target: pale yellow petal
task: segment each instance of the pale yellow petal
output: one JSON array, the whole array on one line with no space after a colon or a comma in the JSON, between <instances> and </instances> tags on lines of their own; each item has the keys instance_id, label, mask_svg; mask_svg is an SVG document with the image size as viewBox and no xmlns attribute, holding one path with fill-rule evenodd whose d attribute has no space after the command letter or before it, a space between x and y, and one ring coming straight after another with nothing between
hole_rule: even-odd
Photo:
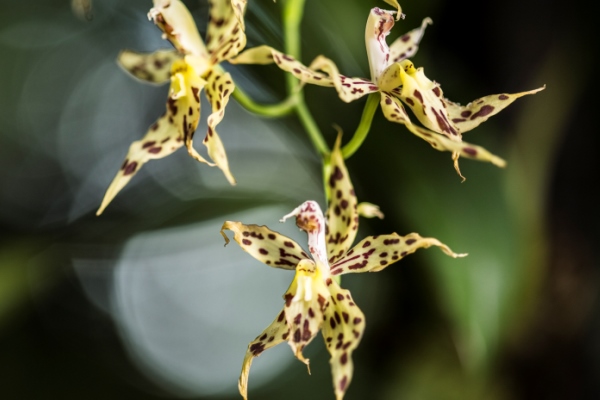
<instances>
[{"instance_id":1,"label":"pale yellow petal","mask_svg":"<svg viewBox=\"0 0 600 400\"><path fill-rule=\"evenodd\" d=\"M117 59L118 65L134 77L145 82L156 84L162 84L170 80L172 63L182 57L174 50L159 50L152 53L140 53L129 50L122 50Z\"/></svg>"},{"instance_id":2,"label":"pale yellow petal","mask_svg":"<svg viewBox=\"0 0 600 400\"><path fill-rule=\"evenodd\" d=\"M223 73L213 70L211 74L207 77L207 83L205 87L206 96L211 104L212 111L207 120L208 130L203 142L207 149L210 157L218 167L222 170L229 182L233 185L236 183L234 178L230 171L225 149L215 127L223 120L225 108L233 91L235 90L235 86L229 73Z\"/></svg>"},{"instance_id":3,"label":"pale yellow petal","mask_svg":"<svg viewBox=\"0 0 600 400\"><path fill-rule=\"evenodd\" d=\"M310 361L305 358L302 353L304 348L309 344L319 331L323 322L323 312L329 299L329 293L319 268L317 268L314 262L310 260L302 260L297 266L294 280L284 295L285 303L284 310L290 334L288 338L288 343L297 358L308 366Z\"/></svg>"},{"instance_id":4,"label":"pale yellow petal","mask_svg":"<svg viewBox=\"0 0 600 400\"><path fill-rule=\"evenodd\" d=\"M353 371L352 353L359 344L365 327L365 316L354 302L348 290L341 289L334 280L327 280L330 297L329 303L325 311L322 333L327 349L331 355L330 362L332 373L333 383L336 399L342 399L352 379Z\"/></svg>"},{"instance_id":5,"label":"pale yellow petal","mask_svg":"<svg viewBox=\"0 0 600 400\"><path fill-rule=\"evenodd\" d=\"M222 61L236 56L246 46L246 36L244 30L244 22L243 17L246 5L246 0L212 0L209 12L209 20L207 28L206 40L206 44L210 57L211 63L216 64Z\"/></svg>"},{"instance_id":6,"label":"pale yellow petal","mask_svg":"<svg viewBox=\"0 0 600 400\"><path fill-rule=\"evenodd\" d=\"M532 90L512 94L506 93L489 95L473 101L465 106L443 99L444 103L446 104L448 113L452 121L460 130L463 133L476 127L492 116L498 113L520 97L533 94L545 89L545 85L543 87Z\"/></svg>"},{"instance_id":7,"label":"pale yellow petal","mask_svg":"<svg viewBox=\"0 0 600 400\"><path fill-rule=\"evenodd\" d=\"M429 129L444 135L454 140L460 140L460 131L450 119L443 101L443 94L439 85L430 80L425 76L423 68L416 69L410 60L405 60L400 63L394 65L399 67L398 71L400 75L402 83L402 87L400 97L403 102L409 106L415 115L422 124Z\"/></svg>"},{"instance_id":8,"label":"pale yellow petal","mask_svg":"<svg viewBox=\"0 0 600 400\"><path fill-rule=\"evenodd\" d=\"M414 29L395 40L389 47L390 53L390 61L394 63L402 61L413 56L418 50L420 42L423 37L427 26L433 23L430 18L425 18L419 28Z\"/></svg>"},{"instance_id":9,"label":"pale yellow petal","mask_svg":"<svg viewBox=\"0 0 600 400\"><path fill-rule=\"evenodd\" d=\"M241 372L238 383L238 388L240 393L244 399L247 399L248 383L248 378L251 365L254 358L259 356L264 351L288 340L290 330L286 322L284 309L282 310L274 321L253 341L249 345L245 355Z\"/></svg>"},{"instance_id":10,"label":"pale yellow petal","mask_svg":"<svg viewBox=\"0 0 600 400\"><path fill-rule=\"evenodd\" d=\"M492 154L482 147L478 146L462 141L452 140L445 136L413 124L411 122L400 100L390 93L382 92L380 104L385 117L390 121L402 124L411 132L429 143L435 149L441 151L448 151L454 153L459 153L461 156L491 163L503 168L506 164L504 160Z\"/></svg>"},{"instance_id":11,"label":"pale yellow petal","mask_svg":"<svg viewBox=\"0 0 600 400\"><path fill-rule=\"evenodd\" d=\"M336 89L341 100L345 102L350 102L358 99L368 94L379 91L378 85L364 78L351 78L340 74L334 62L323 56L318 56L310 65L308 69L311 71L322 71L326 73Z\"/></svg>"},{"instance_id":12,"label":"pale yellow petal","mask_svg":"<svg viewBox=\"0 0 600 400\"><path fill-rule=\"evenodd\" d=\"M360 202L357 207L357 211L359 215L365 218L372 218L376 217L380 219L384 219L384 215L378 206L374 204L366 202Z\"/></svg>"},{"instance_id":13,"label":"pale yellow petal","mask_svg":"<svg viewBox=\"0 0 600 400\"><path fill-rule=\"evenodd\" d=\"M271 267L289 270L294 270L299 262L303 259L308 259L309 257L295 241L270 229L265 226L251 225L245 225L240 222L230 221L226 221L221 228L221 233L228 245L229 239L224 231L229 230L234 233L234 239L241 247L245 251L253 257Z\"/></svg>"},{"instance_id":14,"label":"pale yellow petal","mask_svg":"<svg viewBox=\"0 0 600 400\"><path fill-rule=\"evenodd\" d=\"M101 214L106 207L119 192L148 160L162 158L170 154L183 145L188 137L192 136L197 126L200 113L199 93L205 82L195 74L194 69L183 60L177 60L172 63L170 92L167 102L165 114L152 125L142 140L133 142L126 157L125 161L109 187L98 211L97 215ZM200 157L199 161L209 163Z\"/></svg>"},{"instance_id":15,"label":"pale yellow petal","mask_svg":"<svg viewBox=\"0 0 600 400\"><path fill-rule=\"evenodd\" d=\"M327 225L326 237L327 249L327 256L330 263L334 262L342 256L350 247L354 241L358 228L358 222L357 201L353 186L340 149L341 143L341 136L338 136L330 157L328 165L328 172L326 176L329 194L328 203L328 207L326 215Z\"/></svg>"},{"instance_id":16,"label":"pale yellow petal","mask_svg":"<svg viewBox=\"0 0 600 400\"><path fill-rule=\"evenodd\" d=\"M434 238L424 238L415 232L402 237L395 233L390 234L367 237L361 241L339 260L330 266L332 275L339 275L349 273L376 272L381 270L421 248L428 248L432 246L437 246L446 254L454 258L467 256L464 254L459 254L455 253L447 246Z\"/></svg>"},{"instance_id":17,"label":"pale yellow petal","mask_svg":"<svg viewBox=\"0 0 600 400\"><path fill-rule=\"evenodd\" d=\"M129 150L123 163L106 192L96 215L100 215L115 197L127 184L146 162L152 159L159 159L167 156L183 146L183 140L180 134L177 126L170 122L168 113L160 117L149 129L145 136L141 140L133 142L130 146Z\"/></svg>"},{"instance_id":18,"label":"pale yellow petal","mask_svg":"<svg viewBox=\"0 0 600 400\"><path fill-rule=\"evenodd\" d=\"M292 74L302 82L316 85L329 87L334 86L332 80L326 75L307 67L292 57L267 46L262 45L245 51L235 58L228 61L233 64L256 64L265 65L275 63L281 69Z\"/></svg>"},{"instance_id":19,"label":"pale yellow petal","mask_svg":"<svg viewBox=\"0 0 600 400\"><path fill-rule=\"evenodd\" d=\"M154 6L149 12L148 16L164 33L164 38L169 40L180 53L187 55L189 54L208 58L208 52L199 34L195 23L191 14L184 4L179 0L153 0Z\"/></svg>"}]
</instances>

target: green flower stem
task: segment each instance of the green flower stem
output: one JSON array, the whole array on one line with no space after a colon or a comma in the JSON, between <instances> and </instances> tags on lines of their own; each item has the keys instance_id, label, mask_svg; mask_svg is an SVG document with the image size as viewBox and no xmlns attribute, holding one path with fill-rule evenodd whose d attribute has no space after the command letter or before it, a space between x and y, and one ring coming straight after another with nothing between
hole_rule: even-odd
<instances>
[{"instance_id":1,"label":"green flower stem","mask_svg":"<svg viewBox=\"0 0 600 400\"><path fill-rule=\"evenodd\" d=\"M300 28L303 15L305 0L284 0L282 14L283 26L284 46L285 52L293 57L297 60L301 60L301 51ZM286 74L287 85L289 94L295 93L297 89L298 83L297 79L291 74Z\"/></svg>"},{"instance_id":2,"label":"green flower stem","mask_svg":"<svg viewBox=\"0 0 600 400\"><path fill-rule=\"evenodd\" d=\"M295 99L295 110L303 126L306 130L311 141L321 156L325 157L330 151L313 117L305 103L303 94L300 89L298 80L291 74L286 74L286 79L288 96ZM283 4L283 10L282 14L285 52L298 60L301 60L301 51L300 26L303 15L305 0L285 0Z\"/></svg>"},{"instance_id":3,"label":"green flower stem","mask_svg":"<svg viewBox=\"0 0 600 400\"><path fill-rule=\"evenodd\" d=\"M313 144L322 157L324 157L331 152L330 151L316 123L307 107L302 93L298 92L296 95L297 101L295 109L300 120Z\"/></svg>"},{"instance_id":4,"label":"green flower stem","mask_svg":"<svg viewBox=\"0 0 600 400\"><path fill-rule=\"evenodd\" d=\"M359 149L369 132L374 114L378 107L380 98L380 93L371 93L368 97L362 115L360 122L352 138L342 149L342 154L344 159L347 159L355 153Z\"/></svg>"},{"instance_id":5,"label":"green flower stem","mask_svg":"<svg viewBox=\"0 0 600 400\"><path fill-rule=\"evenodd\" d=\"M238 87L237 86L232 95L236 100L240 104L249 111L267 117L281 117L293 112L298 100L296 96L290 96L282 102L275 104L269 104L267 105L255 103L247 94Z\"/></svg>"}]
</instances>

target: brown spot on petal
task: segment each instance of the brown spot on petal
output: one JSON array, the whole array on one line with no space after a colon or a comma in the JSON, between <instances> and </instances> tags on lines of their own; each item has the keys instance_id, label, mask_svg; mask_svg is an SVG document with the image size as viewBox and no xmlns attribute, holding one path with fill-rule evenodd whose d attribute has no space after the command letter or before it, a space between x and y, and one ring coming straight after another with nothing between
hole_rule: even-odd
<instances>
[{"instance_id":1,"label":"brown spot on petal","mask_svg":"<svg viewBox=\"0 0 600 400\"><path fill-rule=\"evenodd\" d=\"M138 164L136 161L132 161L132 162L125 166L123 173L124 177L125 176L132 174L136 171Z\"/></svg>"},{"instance_id":2,"label":"brown spot on petal","mask_svg":"<svg viewBox=\"0 0 600 400\"><path fill-rule=\"evenodd\" d=\"M493 106L489 105L485 105L481 107L480 110L473 114L470 118L472 120L476 118L483 117L484 117L490 114L494 111L495 108Z\"/></svg>"},{"instance_id":3,"label":"brown spot on petal","mask_svg":"<svg viewBox=\"0 0 600 400\"><path fill-rule=\"evenodd\" d=\"M345 392L348 382L348 378L349 377L345 376L340 380L339 385L339 387L340 391Z\"/></svg>"},{"instance_id":4,"label":"brown spot on petal","mask_svg":"<svg viewBox=\"0 0 600 400\"><path fill-rule=\"evenodd\" d=\"M344 365L346 364L348 360L348 356L346 352L344 352L340 358L340 362L343 366Z\"/></svg>"},{"instance_id":5,"label":"brown spot on petal","mask_svg":"<svg viewBox=\"0 0 600 400\"><path fill-rule=\"evenodd\" d=\"M477 154L477 150L473 148L468 147L464 147L466 148L463 148L463 152L471 156L475 157Z\"/></svg>"},{"instance_id":6,"label":"brown spot on petal","mask_svg":"<svg viewBox=\"0 0 600 400\"><path fill-rule=\"evenodd\" d=\"M250 352L255 356L257 356L265 350L265 345L262 343L255 343L250 346Z\"/></svg>"},{"instance_id":7,"label":"brown spot on petal","mask_svg":"<svg viewBox=\"0 0 600 400\"><path fill-rule=\"evenodd\" d=\"M419 101L422 105L424 102L423 97L421 93L417 90L415 89L413 93L413 94Z\"/></svg>"}]
</instances>

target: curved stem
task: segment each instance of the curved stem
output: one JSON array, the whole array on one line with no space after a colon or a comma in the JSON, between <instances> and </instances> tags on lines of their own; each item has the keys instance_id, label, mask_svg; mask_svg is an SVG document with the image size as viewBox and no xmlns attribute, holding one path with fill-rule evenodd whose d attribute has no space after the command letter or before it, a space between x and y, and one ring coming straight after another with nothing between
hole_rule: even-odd
<instances>
[{"instance_id":1,"label":"curved stem","mask_svg":"<svg viewBox=\"0 0 600 400\"><path fill-rule=\"evenodd\" d=\"M368 97L362 115L360 122L352 138L342 149L342 154L344 159L347 159L355 153L359 149L369 132L374 114L377 109L379 104L380 94L378 93L371 93Z\"/></svg>"},{"instance_id":2,"label":"curved stem","mask_svg":"<svg viewBox=\"0 0 600 400\"><path fill-rule=\"evenodd\" d=\"M298 99L296 106L296 111L299 118L313 144L322 157L330 153L330 151L318 127L306 105L302 93L298 92L296 95Z\"/></svg>"},{"instance_id":3,"label":"curved stem","mask_svg":"<svg viewBox=\"0 0 600 400\"><path fill-rule=\"evenodd\" d=\"M300 26L303 15L305 0L285 0L283 6L282 18L283 22L284 46L285 52L298 60L301 60L301 53ZM311 141L322 157L330 152L321 132L318 127L304 100L303 94L299 89L300 82L291 74L286 74L286 79L288 96L292 97L296 100L295 105L296 112Z\"/></svg>"},{"instance_id":4,"label":"curved stem","mask_svg":"<svg viewBox=\"0 0 600 400\"><path fill-rule=\"evenodd\" d=\"M236 87L232 95L236 100L241 105L249 111L267 117L282 117L292 112L298 101L297 97L292 95L280 103L264 105L265 104L259 104L255 102L242 90L238 87Z\"/></svg>"},{"instance_id":5,"label":"curved stem","mask_svg":"<svg viewBox=\"0 0 600 400\"><path fill-rule=\"evenodd\" d=\"M297 60L301 60L301 53L300 26L303 15L305 0L284 0L282 15L283 25L284 47L286 53ZM289 94L294 93L298 85L297 79L292 74L286 74L287 85Z\"/></svg>"}]
</instances>

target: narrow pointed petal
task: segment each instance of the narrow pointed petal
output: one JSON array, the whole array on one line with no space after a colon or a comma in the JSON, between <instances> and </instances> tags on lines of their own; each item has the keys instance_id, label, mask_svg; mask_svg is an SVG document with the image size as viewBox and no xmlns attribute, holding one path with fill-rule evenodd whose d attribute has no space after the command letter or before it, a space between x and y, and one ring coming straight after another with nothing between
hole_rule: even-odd
<instances>
[{"instance_id":1,"label":"narrow pointed petal","mask_svg":"<svg viewBox=\"0 0 600 400\"><path fill-rule=\"evenodd\" d=\"M320 329L323 322L323 311L326 307L329 296L328 290L319 268L317 268L314 262L310 260L303 260L297 265L295 278L284 296L285 302L284 310L290 334L288 338L288 343L297 358L308 366L309 360L304 358L302 351L312 340Z\"/></svg>"},{"instance_id":2,"label":"narrow pointed petal","mask_svg":"<svg viewBox=\"0 0 600 400\"><path fill-rule=\"evenodd\" d=\"M336 89L341 100L348 103L358 99L368 94L379 91L378 86L372 82L363 78L351 78L340 74L334 62L323 56L319 56L309 65L309 70L314 71L321 71L326 72Z\"/></svg>"},{"instance_id":3,"label":"narrow pointed petal","mask_svg":"<svg viewBox=\"0 0 600 400\"><path fill-rule=\"evenodd\" d=\"M183 146L183 141L177 127L169 120L170 116L167 112L151 126L143 139L133 142L121 167L107 190L96 215L101 215L104 210L114 198L127 184L146 162L152 159L159 159L167 156Z\"/></svg>"},{"instance_id":4,"label":"narrow pointed petal","mask_svg":"<svg viewBox=\"0 0 600 400\"><path fill-rule=\"evenodd\" d=\"M224 147L215 127L223 120L225 109L231 94L235 88L233 81L229 73L223 73L213 70L207 78L207 85L205 86L206 96L212 107L212 114L207 118L208 131L203 141L203 143L207 148L210 157L223 172L232 186L236 183L234 178L229 169L228 161Z\"/></svg>"},{"instance_id":5,"label":"narrow pointed petal","mask_svg":"<svg viewBox=\"0 0 600 400\"><path fill-rule=\"evenodd\" d=\"M335 281L328 280L328 288L330 292L331 298L324 314L325 319L322 328L322 333L327 349L331 356L330 362L336 399L341 400L352 379L353 371L352 353L359 343L365 327L365 318L363 313L354 303L349 291L339 287Z\"/></svg>"},{"instance_id":6,"label":"narrow pointed petal","mask_svg":"<svg viewBox=\"0 0 600 400\"><path fill-rule=\"evenodd\" d=\"M248 381L248 377L252 361L256 357L266 350L288 340L290 330L286 322L284 309L282 310L276 319L253 341L249 344L243 363L242 369L238 383L238 388L240 393L244 399L247 399Z\"/></svg>"},{"instance_id":7,"label":"narrow pointed petal","mask_svg":"<svg viewBox=\"0 0 600 400\"><path fill-rule=\"evenodd\" d=\"M179 0L154 0L154 7L149 11L148 16L163 32L163 37L169 40L179 52L186 55L190 54L203 57L208 59L208 54L205 46L200 37L195 23L191 14L184 4Z\"/></svg>"},{"instance_id":8,"label":"narrow pointed petal","mask_svg":"<svg viewBox=\"0 0 600 400\"><path fill-rule=\"evenodd\" d=\"M206 37L206 44L210 57L211 63L215 64L233 57L237 55L246 45L246 36L244 32L243 16L246 5L246 0L212 0L209 12L209 19Z\"/></svg>"},{"instance_id":9,"label":"narrow pointed petal","mask_svg":"<svg viewBox=\"0 0 600 400\"><path fill-rule=\"evenodd\" d=\"M390 265L421 248L428 248L432 246L437 246L446 254L454 258L467 256L464 254L459 254L455 253L447 246L434 238L424 238L416 233L412 233L402 237L395 233L368 237L360 242L338 261L331 266L331 271L332 275L339 275L349 273L374 272L380 271Z\"/></svg>"},{"instance_id":10,"label":"narrow pointed petal","mask_svg":"<svg viewBox=\"0 0 600 400\"><path fill-rule=\"evenodd\" d=\"M245 51L235 58L228 60L233 64L255 64L266 65L274 63L281 69L292 74L302 82L316 85L329 87L334 86L333 81L325 74L312 70L290 56L280 52L268 46L263 45Z\"/></svg>"},{"instance_id":11,"label":"narrow pointed petal","mask_svg":"<svg viewBox=\"0 0 600 400\"><path fill-rule=\"evenodd\" d=\"M365 40L372 81L377 84L380 76L390 63L390 51L386 42L386 38L394 24L393 12L388 11L377 8L373 8L370 12L365 31Z\"/></svg>"},{"instance_id":12,"label":"narrow pointed petal","mask_svg":"<svg viewBox=\"0 0 600 400\"><path fill-rule=\"evenodd\" d=\"M545 85L543 87L528 91L511 94L506 93L500 94L489 95L473 101L465 106L463 106L445 99L443 100L447 107L447 110L452 122L464 133L478 126L492 116L498 113L520 97L533 94L545 89Z\"/></svg>"},{"instance_id":13,"label":"narrow pointed petal","mask_svg":"<svg viewBox=\"0 0 600 400\"><path fill-rule=\"evenodd\" d=\"M294 270L299 262L303 259L309 259L309 257L295 241L270 229L265 226L251 225L245 225L240 222L226 221L221 228L221 233L225 239L226 245L230 241L224 231L227 230L234 232L234 240L248 253L253 257L271 267L289 270Z\"/></svg>"},{"instance_id":14,"label":"narrow pointed petal","mask_svg":"<svg viewBox=\"0 0 600 400\"><path fill-rule=\"evenodd\" d=\"M389 46L390 53L390 61L394 63L400 62L415 55L418 50L420 42L423 37L427 26L434 22L429 18L425 18L419 28L414 29L397 39Z\"/></svg>"},{"instance_id":15,"label":"narrow pointed petal","mask_svg":"<svg viewBox=\"0 0 600 400\"><path fill-rule=\"evenodd\" d=\"M143 139L132 143L124 163L109 187L98 211L97 215L101 214L106 207L118 193L140 169L142 165L151 159L157 159L162 158L172 153L184 144L185 138L193 133L198 123L200 112L200 105L197 94L205 82L195 74L194 69L183 60L177 60L172 63L170 92L167 102L165 114L151 126ZM199 160L208 163L203 158Z\"/></svg>"},{"instance_id":16,"label":"narrow pointed petal","mask_svg":"<svg viewBox=\"0 0 600 400\"><path fill-rule=\"evenodd\" d=\"M405 60L402 62L394 65L399 67L398 69L402 82L402 88L400 96L401 100L410 107L415 115L423 125L429 129L451 138L455 137L458 141L460 137L460 131L450 119L446 110L443 100L443 94L439 85L430 80L425 76L423 68L416 69L410 60Z\"/></svg>"},{"instance_id":17,"label":"narrow pointed petal","mask_svg":"<svg viewBox=\"0 0 600 400\"><path fill-rule=\"evenodd\" d=\"M152 53L140 53L129 50L122 50L117 59L117 64L127 72L136 78L142 81L154 84L162 84L170 80L171 68L173 62L182 57L174 50L159 50Z\"/></svg>"},{"instance_id":18,"label":"narrow pointed petal","mask_svg":"<svg viewBox=\"0 0 600 400\"><path fill-rule=\"evenodd\" d=\"M327 214L326 212L327 226L326 240L327 246L327 256L330 264L334 262L347 252L356 237L358 226L357 200L348 171L344 162L340 147L342 137L338 136L330 157L328 176L327 178L329 193Z\"/></svg>"},{"instance_id":19,"label":"narrow pointed petal","mask_svg":"<svg viewBox=\"0 0 600 400\"><path fill-rule=\"evenodd\" d=\"M374 204L366 202L360 202L357 207L357 211L359 215L365 218L372 218L376 217L380 219L384 219L384 215L378 206Z\"/></svg>"},{"instance_id":20,"label":"narrow pointed petal","mask_svg":"<svg viewBox=\"0 0 600 400\"><path fill-rule=\"evenodd\" d=\"M461 156L491 163L503 168L506 164L504 160L492 154L482 147L465 142L452 140L440 134L412 124L400 100L390 93L382 92L380 104L385 117L390 121L402 124L410 131L417 136L428 142L432 147L440 151L449 151L455 153L459 153Z\"/></svg>"},{"instance_id":21,"label":"narrow pointed petal","mask_svg":"<svg viewBox=\"0 0 600 400\"><path fill-rule=\"evenodd\" d=\"M325 239L325 233L326 229L323 214L317 202L308 200L296 208L290 213L284 216L280 221L283 222L291 217L296 217L296 225L307 233L308 239L309 250L315 261L320 265L328 268L327 255L327 249Z\"/></svg>"}]
</instances>

